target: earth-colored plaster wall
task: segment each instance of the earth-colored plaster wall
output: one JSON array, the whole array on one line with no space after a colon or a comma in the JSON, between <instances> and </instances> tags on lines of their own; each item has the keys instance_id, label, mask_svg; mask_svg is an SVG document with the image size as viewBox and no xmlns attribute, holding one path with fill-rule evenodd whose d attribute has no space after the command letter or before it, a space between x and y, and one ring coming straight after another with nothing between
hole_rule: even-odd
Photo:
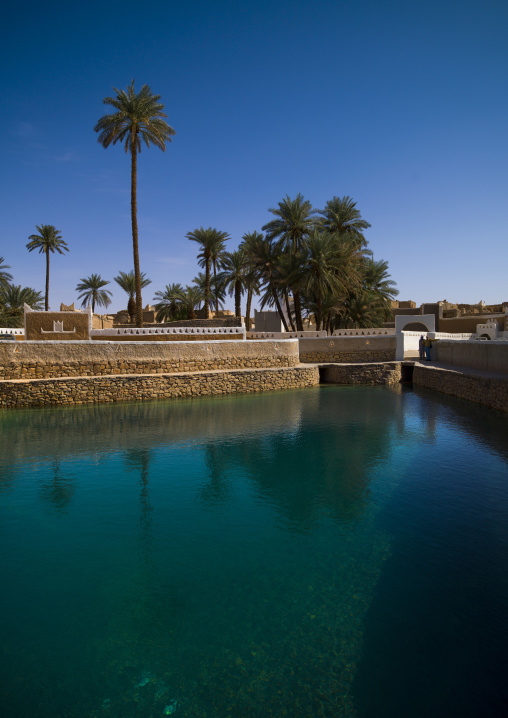
<instances>
[{"instance_id":1,"label":"earth-colored plaster wall","mask_svg":"<svg viewBox=\"0 0 508 718\"><path fill-rule=\"evenodd\" d=\"M129 374L158 374L229 369L296 366L299 362L297 340L245 342L247 341L143 342L21 342L0 342L0 379L16 379Z\"/></svg>"},{"instance_id":2,"label":"earth-colored plaster wall","mask_svg":"<svg viewBox=\"0 0 508 718\"><path fill-rule=\"evenodd\" d=\"M90 314L86 312L37 312L27 311L25 314L25 340L44 341L67 340L85 340L89 338L90 322ZM63 333L53 331L55 321L59 322L63 322Z\"/></svg>"},{"instance_id":3,"label":"earth-colored plaster wall","mask_svg":"<svg viewBox=\"0 0 508 718\"><path fill-rule=\"evenodd\" d=\"M394 361L396 352L396 339L394 335L390 336L383 335L379 336L358 336L315 338L299 338L300 361L306 363L334 362L339 363L361 363Z\"/></svg>"},{"instance_id":4,"label":"earth-colored plaster wall","mask_svg":"<svg viewBox=\"0 0 508 718\"><path fill-rule=\"evenodd\" d=\"M270 369L247 369L235 371L221 371L163 375L151 375L68 378L21 381L0 381L0 406L6 408L103 403L242 393L254 393L319 385L319 369L315 367L290 367Z\"/></svg>"},{"instance_id":5,"label":"earth-colored plaster wall","mask_svg":"<svg viewBox=\"0 0 508 718\"><path fill-rule=\"evenodd\" d=\"M436 361L460 367L465 367L495 373L508 374L508 341L454 341L438 340L433 345Z\"/></svg>"},{"instance_id":6,"label":"earth-colored plaster wall","mask_svg":"<svg viewBox=\"0 0 508 718\"><path fill-rule=\"evenodd\" d=\"M401 367L400 362L385 362L381 363L355 364L334 364L320 368L320 374L322 383L341 384L377 385L375 384L392 385L399 383L401 378Z\"/></svg>"},{"instance_id":7,"label":"earth-colored plaster wall","mask_svg":"<svg viewBox=\"0 0 508 718\"><path fill-rule=\"evenodd\" d=\"M413 385L423 387L444 393L503 411L508 413L508 378L490 377L463 370L415 364L413 372Z\"/></svg>"}]
</instances>

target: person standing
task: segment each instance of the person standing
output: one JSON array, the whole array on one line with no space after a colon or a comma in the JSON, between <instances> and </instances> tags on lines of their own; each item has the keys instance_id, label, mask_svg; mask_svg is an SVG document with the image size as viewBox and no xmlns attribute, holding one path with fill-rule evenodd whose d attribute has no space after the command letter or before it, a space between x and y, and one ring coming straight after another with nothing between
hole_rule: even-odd
<instances>
[{"instance_id":1,"label":"person standing","mask_svg":"<svg viewBox=\"0 0 508 718\"><path fill-rule=\"evenodd\" d=\"M421 335L419 341L419 359L421 362L424 358L424 339L423 335Z\"/></svg>"}]
</instances>

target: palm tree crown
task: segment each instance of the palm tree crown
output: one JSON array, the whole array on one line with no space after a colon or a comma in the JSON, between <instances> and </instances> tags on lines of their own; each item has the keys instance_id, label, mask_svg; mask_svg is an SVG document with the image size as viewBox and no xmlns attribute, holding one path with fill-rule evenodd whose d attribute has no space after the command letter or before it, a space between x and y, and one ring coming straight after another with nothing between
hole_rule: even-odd
<instances>
[{"instance_id":1,"label":"palm tree crown","mask_svg":"<svg viewBox=\"0 0 508 718\"><path fill-rule=\"evenodd\" d=\"M0 256L0 289L4 287L6 288L13 277L10 273L5 270L10 269L10 265L4 264L4 258Z\"/></svg>"},{"instance_id":2,"label":"palm tree crown","mask_svg":"<svg viewBox=\"0 0 508 718\"><path fill-rule=\"evenodd\" d=\"M29 235L29 241L26 246L29 252L38 249L40 253L46 253L46 280L45 303L45 310L48 311L49 291L49 267L50 265L49 254L57 251L60 255L69 250L67 244L62 238L60 232L52 225L45 225L35 226L39 234Z\"/></svg>"},{"instance_id":3,"label":"palm tree crown","mask_svg":"<svg viewBox=\"0 0 508 718\"><path fill-rule=\"evenodd\" d=\"M22 327L24 316L24 305L26 304L34 310L38 310L42 309L43 298L41 293L31 288L12 285L8 285L0 289L0 321L1 325L11 327Z\"/></svg>"},{"instance_id":4,"label":"palm tree crown","mask_svg":"<svg viewBox=\"0 0 508 718\"><path fill-rule=\"evenodd\" d=\"M124 272L120 271L118 276L114 277L114 281L127 293L129 297L127 309L131 323L134 323L136 312L136 301L135 303L136 285L134 269L129 272ZM152 281L146 277L146 273L142 272L140 274L140 282L141 288L148 286Z\"/></svg>"},{"instance_id":5,"label":"palm tree crown","mask_svg":"<svg viewBox=\"0 0 508 718\"><path fill-rule=\"evenodd\" d=\"M337 233L341 236L347 235L354 239L360 246L364 247L366 242L363 231L371 226L366 220L362 219L360 211L356 207L356 203L348 195L341 198L335 196L325 204L324 210L318 210L318 214L322 215L320 222L325 229L332 233Z\"/></svg>"},{"instance_id":6,"label":"palm tree crown","mask_svg":"<svg viewBox=\"0 0 508 718\"><path fill-rule=\"evenodd\" d=\"M106 149L110 144L123 143L126 152L131 152L131 215L136 295L136 324L141 327L143 322L138 238L137 215L137 153L141 151L142 141L149 147L152 143L164 152L166 148L165 141L170 141L175 132L165 120L164 106L159 102L160 95L153 95L148 85L144 85L137 95L134 89L134 80L132 80L126 91L113 88L117 97L107 97L103 100L104 104L112 106L117 112L105 115L98 121L94 129L99 135L98 140Z\"/></svg>"},{"instance_id":7,"label":"palm tree crown","mask_svg":"<svg viewBox=\"0 0 508 718\"><path fill-rule=\"evenodd\" d=\"M84 307L92 304L92 312L95 312L95 305L107 307L111 302L112 293L108 290L102 288L110 283L108 280L103 280L99 274L91 274L89 277L81 279L76 287L76 291L81 293L77 298L83 300L81 306Z\"/></svg>"}]
</instances>

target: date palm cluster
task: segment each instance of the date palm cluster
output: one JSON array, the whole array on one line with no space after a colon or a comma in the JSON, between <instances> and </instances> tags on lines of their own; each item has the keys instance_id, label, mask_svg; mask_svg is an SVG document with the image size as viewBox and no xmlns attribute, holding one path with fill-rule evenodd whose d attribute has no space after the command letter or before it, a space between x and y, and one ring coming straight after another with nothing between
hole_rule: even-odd
<instances>
[{"instance_id":1,"label":"date palm cluster","mask_svg":"<svg viewBox=\"0 0 508 718\"><path fill-rule=\"evenodd\" d=\"M169 321L179 318L193 318L195 309L203 303L206 317L210 309L219 310L227 292L235 298L235 315L241 316L241 296L246 293L246 326L249 331L253 296L260 295L260 308L275 307L286 331L303 331L303 318L312 318L318 329L351 328L380 326L390 315L391 301L399 292L389 277L387 261L375 261L364 236L364 230L370 227L350 197L333 197L322 210L313 210L312 205L299 194L293 200L287 195L270 213L275 217L262 227L263 233L256 231L244 234L239 248L231 253L224 250L230 235L213 228L200 228L188 233L187 238L199 244L198 263L206 271L195 278L193 286L184 287L179 284L168 284L164 290L155 294L158 321Z\"/></svg>"}]
</instances>

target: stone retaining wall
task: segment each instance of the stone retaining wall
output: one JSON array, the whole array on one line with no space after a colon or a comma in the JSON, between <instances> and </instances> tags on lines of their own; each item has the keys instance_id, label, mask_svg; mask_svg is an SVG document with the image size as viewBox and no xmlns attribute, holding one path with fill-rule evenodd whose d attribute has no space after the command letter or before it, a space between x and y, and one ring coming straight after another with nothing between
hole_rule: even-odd
<instances>
[{"instance_id":1,"label":"stone retaining wall","mask_svg":"<svg viewBox=\"0 0 508 718\"><path fill-rule=\"evenodd\" d=\"M19 381L0 381L0 407L5 408L85 404L148 400L223 394L248 393L291 389L319 385L319 369L315 367L292 367L288 368L209 372L165 375L152 375L68 378Z\"/></svg>"},{"instance_id":2,"label":"stone retaining wall","mask_svg":"<svg viewBox=\"0 0 508 718\"><path fill-rule=\"evenodd\" d=\"M307 352L299 356L302 363L322 363L329 362L349 364L360 363L371 363L390 362L395 359L395 352L390 351L378 352L365 351L363 352L340 352L335 353L327 352Z\"/></svg>"},{"instance_id":3,"label":"stone retaining wall","mask_svg":"<svg viewBox=\"0 0 508 718\"><path fill-rule=\"evenodd\" d=\"M383 335L379 336L355 336L316 338L299 338L300 361L306 363L321 363L325 362L344 363L362 363L394 361L396 352L396 339L394 335L388 336Z\"/></svg>"},{"instance_id":4,"label":"stone retaining wall","mask_svg":"<svg viewBox=\"0 0 508 718\"><path fill-rule=\"evenodd\" d=\"M320 375L322 383L343 384L350 384L373 385L379 384L388 385L393 385L399 383L401 379L401 366L399 362L386 362L384 363L378 363L338 365L336 364L320 367Z\"/></svg>"},{"instance_id":5,"label":"stone retaining wall","mask_svg":"<svg viewBox=\"0 0 508 718\"><path fill-rule=\"evenodd\" d=\"M132 374L167 374L171 373L251 368L292 367L299 363L297 340L247 342L228 341L161 342L26 342L20 343L2 342L0 346L0 379L25 379Z\"/></svg>"},{"instance_id":6,"label":"stone retaining wall","mask_svg":"<svg viewBox=\"0 0 508 718\"><path fill-rule=\"evenodd\" d=\"M428 366L424 366L416 364L413 371L413 386L420 386L481 404L501 411L508 412L508 378L491 377L459 370L460 369Z\"/></svg>"}]
</instances>

